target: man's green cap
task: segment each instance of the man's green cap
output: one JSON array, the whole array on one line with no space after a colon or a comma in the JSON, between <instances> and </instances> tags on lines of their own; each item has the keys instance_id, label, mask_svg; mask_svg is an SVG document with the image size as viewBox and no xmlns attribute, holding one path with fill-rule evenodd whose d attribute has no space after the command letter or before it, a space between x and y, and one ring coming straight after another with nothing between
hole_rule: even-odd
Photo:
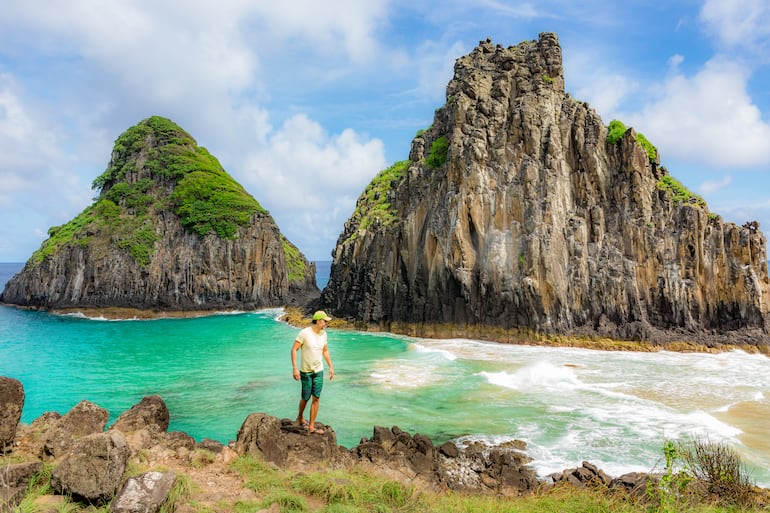
<instances>
[{"instance_id":1,"label":"man's green cap","mask_svg":"<svg viewBox=\"0 0 770 513\"><path fill-rule=\"evenodd\" d=\"M316 321L320 320L331 321L331 317L330 317L323 311L316 311L313 316L312 320Z\"/></svg>"}]
</instances>

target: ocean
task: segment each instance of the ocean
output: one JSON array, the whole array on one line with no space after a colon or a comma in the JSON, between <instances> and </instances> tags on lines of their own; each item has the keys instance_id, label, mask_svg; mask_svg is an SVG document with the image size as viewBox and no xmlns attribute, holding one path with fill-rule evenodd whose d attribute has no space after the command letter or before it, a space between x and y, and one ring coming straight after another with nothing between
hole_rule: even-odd
<instances>
[{"instance_id":1,"label":"ocean","mask_svg":"<svg viewBox=\"0 0 770 513\"><path fill-rule=\"evenodd\" d=\"M340 444L352 448L377 425L425 434L438 444L451 440L459 444L474 440L501 443L515 438L525 441L535 469L542 476L590 461L614 477L626 472L660 470L664 465L662 446L668 440L687 441L695 438L727 443L740 454L756 483L770 487L770 358L738 351L716 354L610 352L573 348L555 348L500 344L462 339L438 340L331 329L328 338L336 373L334 381L326 380L318 420L334 427ZM13 377L24 383L26 398L21 422L29 423L46 411L66 412L84 398L110 411L110 423L144 396L159 393L171 412L170 430L184 431L197 439L234 440L243 421L251 412L263 412L278 417L295 418L300 385L292 379L289 351L297 329L279 321L281 309L224 313L197 318L113 321L0 307L0 375ZM0 288L23 265L0 264ZM329 262L318 262L319 285L323 287L328 279Z\"/></svg>"}]
</instances>

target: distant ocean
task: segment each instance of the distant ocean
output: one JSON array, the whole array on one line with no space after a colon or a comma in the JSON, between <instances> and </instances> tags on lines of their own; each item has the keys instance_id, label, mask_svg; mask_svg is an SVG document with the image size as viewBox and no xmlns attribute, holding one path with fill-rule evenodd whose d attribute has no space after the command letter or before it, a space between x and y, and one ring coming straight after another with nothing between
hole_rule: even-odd
<instances>
[{"instance_id":1,"label":"distant ocean","mask_svg":"<svg viewBox=\"0 0 770 513\"><path fill-rule=\"evenodd\" d=\"M429 340L384 334L329 330L330 349L337 377L324 385L319 421L332 425L342 446L353 447L377 425L392 426L431 437L435 442L481 440L496 443L518 438L527 442L534 468L542 475L578 466L586 459L614 476L630 471L660 470L664 464L661 448L666 440L686 440L696 436L729 443L742 455L758 484L770 486L770 358L736 351L719 355L617 352L507 345L468 340ZM84 398L108 409L112 420L150 393L162 395L171 413L171 430L182 430L199 440L206 437L226 442L234 439L243 420L252 412L263 412L279 417L295 418L299 386L292 380L288 353L297 329L277 320L282 311L231 312L191 319L107 321L0 307L0 374L21 380L27 393L22 419L27 424L46 411L66 412ZM0 287L23 265L0 264ZM317 263L319 287L328 281L329 261Z\"/></svg>"}]
</instances>

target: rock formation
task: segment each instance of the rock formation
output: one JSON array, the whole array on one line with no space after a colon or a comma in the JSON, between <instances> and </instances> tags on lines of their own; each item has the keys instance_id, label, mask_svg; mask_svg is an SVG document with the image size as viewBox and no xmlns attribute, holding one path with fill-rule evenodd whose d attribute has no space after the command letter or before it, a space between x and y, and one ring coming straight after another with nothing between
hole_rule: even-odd
<instances>
[{"instance_id":1,"label":"rock formation","mask_svg":"<svg viewBox=\"0 0 770 513\"><path fill-rule=\"evenodd\" d=\"M339 238L334 252L330 279L320 301L337 316L358 320L364 326L423 335L489 337L500 341L535 334L595 336L663 342L675 340L767 344L770 298L765 239L756 222L738 226L710 213L702 199L690 193L661 167L657 149L631 128L608 139L608 128L593 109L565 93L561 51L556 35L544 32L538 39L507 48L484 41L468 55L458 59L446 93L446 104L437 110L433 125L414 138L409 158L380 173L365 190Z\"/></svg>"},{"instance_id":2,"label":"rock formation","mask_svg":"<svg viewBox=\"0 0 770 513\"><path fill-rule=\"evenodd\" d=\"M21 417L25 396L22 383L17 380L9 377L0 377L0 453L1 455L6 445L10 444L13 440L15 436L17 426Z\"/></svg>"},{"instance_id":3,"label":"rock formation","mask_svg":"<svg viewBox=\"0 0 770 513\"><path fill-rule=\"evenodd\" d=\"M315 284L315 267L282 235L269 213L222 169L218 161L175 123L160 117L151 117L129 129L117 139L108 168L93 184L101 191L95 202L67 224L49 229L49 237L28 261L21 272L9 280L0 298L3 303L50 309L123 307L163 311L266 307L301 302L319 292Z\"/></svg>"}]
</instances>

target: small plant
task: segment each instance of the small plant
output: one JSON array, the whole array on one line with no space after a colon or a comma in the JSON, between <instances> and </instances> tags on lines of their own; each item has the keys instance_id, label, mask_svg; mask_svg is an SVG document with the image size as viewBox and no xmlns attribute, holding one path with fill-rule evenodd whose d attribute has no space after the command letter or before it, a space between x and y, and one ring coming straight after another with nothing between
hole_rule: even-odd
<instances>
[{"instance_id":1,"label":"small plant","mask_svg":"<svg viewBox=\"0 0 770 513\"><path fill-rule=\"evenodd\" d=\"M651 163L655 163L657 159L657 150L655 146L642 134L638 133L636 137L637 142L640 144L647 154L648 158Z\"/></svg>"},{"instance_id":2,"label":"small plant","mask_svg":"<svg viewBox=\"0 0 770 513\"><path fill-rule=\"evenodd\" d=\"M723 442L712 442L707 439L699 438L693 441L691 448L682 452L683 458L694 478L704 486L707 493L718 497L729 504L739 505L749 505L754 485L742 461L736 452Z\"/></svg>"},{"instance_id":3,"label":"small plant","mask_svg":"<svg viewBox=\"0 0 770 513\"><path fill-rule=\"evenodd\" d=\"M608 126L608 134L606 140L608 144L615 144L620 141L620 140L629 129L619 120L612 120ZM636 141L640 144L647 154L649 162L654 164L657 160L657 149L642 133L636 133Z\"/></svg>"},{"instance_id":4,"label":"small plant","mask_svg":"<svg viewBox=\"0 0 770 513\"><path fill-rule=\"evenodd\" d=\"M190 461L191 465L195 468L202 468L209 465L213 463L216 459L215 455L211 451L204 449L197 449L190 455Z\"/></svg>"},{"instance_id":5,"label":"small plant","mask_svg":"<svg viewBox=\"0 0 770 513\"><path fill-rule=\"evenodd\" d=\"M160 508L159 513L173 513L181 503L190 497L196 486L195 484L189 476L182 474L177 475L174 483L166 499Z\"/></svg>"},{"instance_id":6,"label":"small plant","mask_svg":"<svg viewBox=\"0 0 770 513\"><path fill-rule=\"evenodd\" d=\"M663 445L662 450L665 461L665 466L658 482L648 481L647 490L647 496L655 502L656 508L654 511L662 513L672 513L676 511L681 499L682 492L691 478L685 473L681 472L683 466L680 452L676 443L670 440L666 440Z\"/></svg>"},{"instance_id":7,"label":"small plant","mask_svg":"<svg viewBox=\"0 0 770 513\"><path fill-rule=\"evenodd\" d=\"M448 143L448 139L444 136L442 136L433 141L429 154L425 161L427 166L434 169L439 167L444 164L447 158L449 144Z\"/></svg>"},{"instance_id":8,"label":"small plant","mask_svg":"<svg viewBox=\"0 0 770 513\"><path fill-rule=\"evenodd\" d=\"M552 84L554 80L553 77L550 76L546 74L544 74L543 73L542 78L545 83Z\"/></svg>"},{"instance_id":9,"label":"small plant","mask_svg":"<svg viewBox=\"0 0 770 513\"><path fill-rule=\"evenodd\" d=\"M281 490L275 490L267 495L262 502L262 507L266 508L275 503L279 504L282 513L302 513L310 511L307 501L303 497Z\"/></svg>"},{"instance_id":10,"label":"small plant","mask_svg":"<svg viewBox=\"0 0 770 513\"><path fill-rule=\"evenodd\" d=\"M613 120L609 123L608 128L607 143L612 145L617 143L623 136L627 130L627 128L621 121L617 120Z\"/></svg>"}]
</instances>

